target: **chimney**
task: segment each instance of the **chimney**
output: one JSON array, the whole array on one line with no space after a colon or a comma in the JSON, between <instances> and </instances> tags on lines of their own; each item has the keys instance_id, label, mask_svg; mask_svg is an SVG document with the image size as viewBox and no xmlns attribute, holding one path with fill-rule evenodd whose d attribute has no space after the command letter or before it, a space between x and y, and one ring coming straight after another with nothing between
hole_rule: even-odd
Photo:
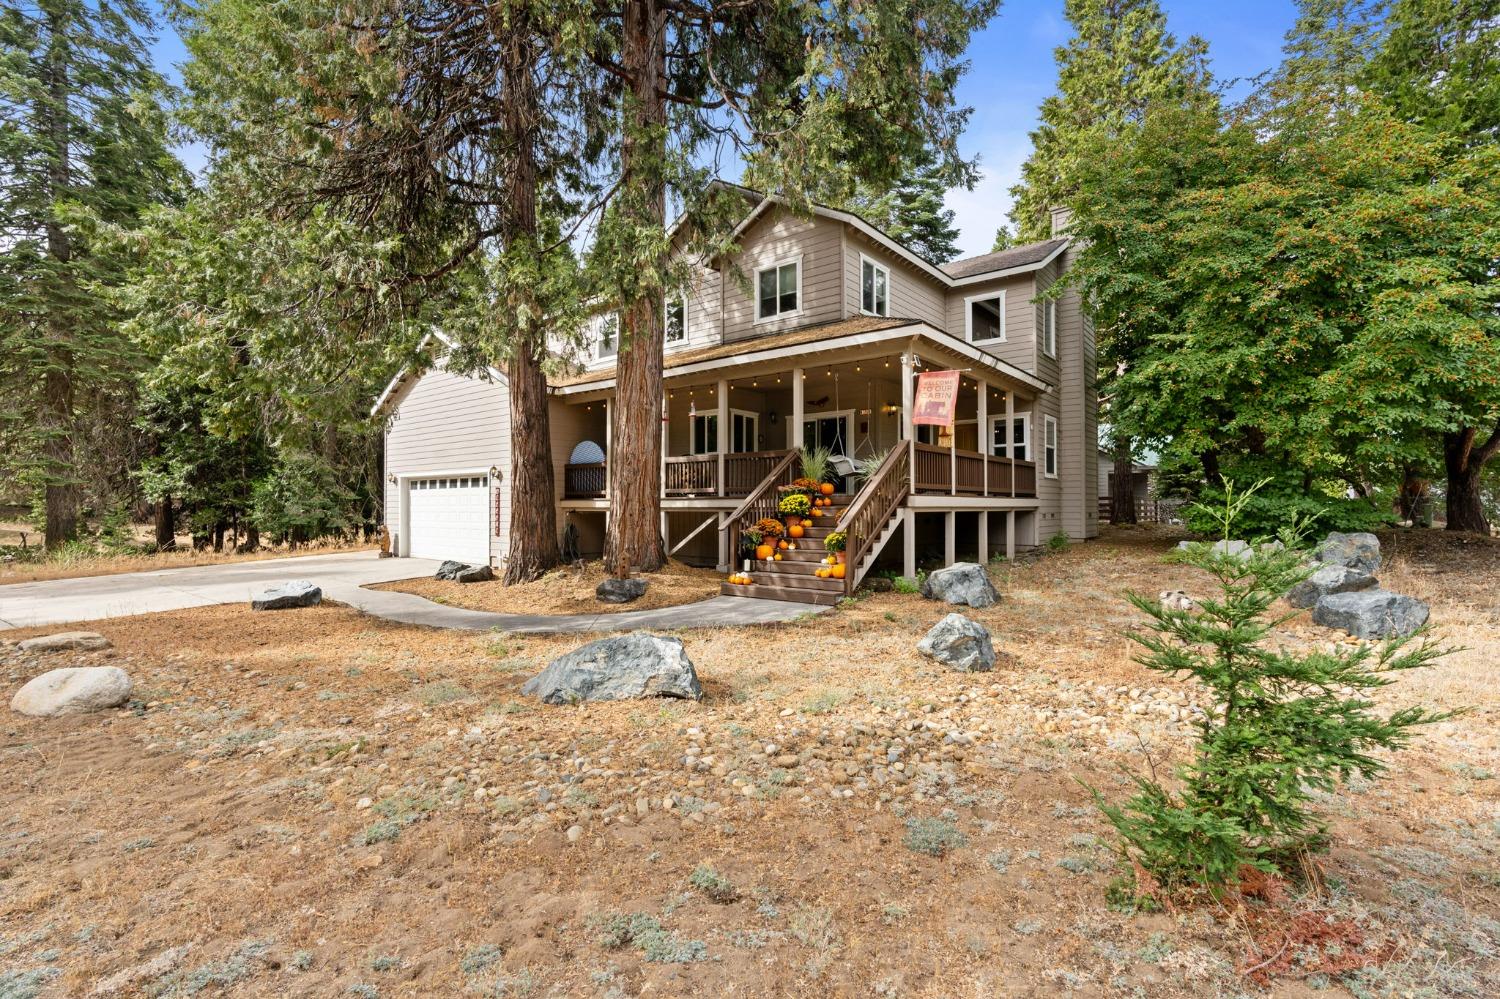
<instances>
[{"instance_id":1,"label":"chimney","mask_svg":"<svg viewBox=\"0 0 1500 999\"><path fill-rule=\"evenodd\" d=\"M1055 206L1050 209L1051 234L1055 238L1066 234L1071 222L1072 210L1063 206Z\"/></svg>"}]
</instances>

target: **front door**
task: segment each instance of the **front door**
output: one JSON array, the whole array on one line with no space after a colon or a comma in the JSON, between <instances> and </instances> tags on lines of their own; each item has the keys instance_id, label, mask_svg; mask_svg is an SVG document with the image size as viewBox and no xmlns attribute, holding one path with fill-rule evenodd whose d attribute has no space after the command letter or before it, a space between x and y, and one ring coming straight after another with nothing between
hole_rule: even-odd
<instances>
[{"instance_id":1,"label":"front door","mask_svg":"<svg viewBox=\"0 0 1500 999\"><path fill-rule=\"evenodd\" d=\"M852 456L853 442L851 430L852 413L813 414L805 417L803 427L803 447L808 450L824 448L834 455ZM839 493L845 492L846 483L842 476L831 475L830 479Z\"/></svg>"}]
</instances>

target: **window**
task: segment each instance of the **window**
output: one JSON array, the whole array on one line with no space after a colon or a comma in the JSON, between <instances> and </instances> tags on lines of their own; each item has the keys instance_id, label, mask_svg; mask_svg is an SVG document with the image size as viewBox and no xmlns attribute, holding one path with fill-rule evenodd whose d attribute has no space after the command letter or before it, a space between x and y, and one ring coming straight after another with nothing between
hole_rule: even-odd
<instances>
[{"instance_id":1,"label":"window","mask_svg":"<svg viewBox=\"0 0 1500 999\"><path fill-rule=\"evenodd\" d=\"M1044 476L1054 479L1058 474L1058 427L1056 419L1050 416L1044 416Z\"/></svg>"},{"instance_id":2,"label":"window","mask_svg":"<svg viewBox=\"0 0 1500 999\"><path fill-rule=\"evenodd\" d=\"M716 453L718 449L717 414L695 414L692 419L692 453L696 455Z\"/></svg>"},{"instance_id":3,"label":"window","mask_svg":"<svg viewBox=\"0 0 1500 999\"><path fill-rule=\"evenodd\" d=\"M595 358L603 359L615 356L618 350L619 318L618 313L609 313L596 318L595 347Z\"/></svg>"},{"instance_id":4,"label":"window","mask_svg":"<svg viewBox=\"0 0 1500 999\"><path fill-rule=\"evenodd\" d=\"M686 336L686 296L679 295L675 298L668 299L665 308L665 340L668 344L682 342Z\"/></svg>"},{"instance_id":5,"label":"window","mask_svg":"<svg viewBox=\"0 0 1500 999\"><path fill-rule=\"evenodd\" d=\"M757 271L756 276L757 297L756 316L757 321L770 319L797 312L800 307L800 259L779 263Z\"/></svg>"},{"instance_id":6,"label":"window","mask_svg":"<svg viewBox=\"0 0 1500 999\"><path fill-rule=\"evenodd\" d=\"M861 255L862 266L861 289L861 308L863 313L883 317L889 315L889 272L887 268Z\"/></svg>"},{"instance_id":7,"label":"window","mask_svg":"<svg viewBox=\"0 0 1500 999\"><path fill-rule=\"evenodd\" d=\"M758 432L758 414L742 411L731 411L731 453L745 453L757 450Z\"/></svg>"},{"instance_id":8,"label":"window","mask_svg":"<svg viewBox=\"0 0 1500 999\"><path fill-rule=\"evenodd\" d=\"M1043 352L1049 357L1055 358L1057 354L1056 339L1056 300L1049 299L1044 302L1043 338L1042 343Z\"/></svg>"},{"instance_id":9,"label":"window","mask_svg":"<svg viewBox=\"0 0 1500 999\"><path fill-rule=\"evenodd\" d=\"M1028 460L1030 452L1029 441L1030 413L1016 413L1009 433L1006 432L1005 420L1004 416L991 419L991 453L997 456L1008 456L1020 460Z\"/></svg>"},{"instance_id":10,"label":"window","mask_svg":"<svg viewBox=\"0 0 1500 999\"><path fill-rule=\"evenodd\" d=\"M974 343L990 342L1002 342L1006 340L1005 312L1005 292L1001 291L993 294L965 299L965 334L967 339Z\"/></svg>"}]
</instances>

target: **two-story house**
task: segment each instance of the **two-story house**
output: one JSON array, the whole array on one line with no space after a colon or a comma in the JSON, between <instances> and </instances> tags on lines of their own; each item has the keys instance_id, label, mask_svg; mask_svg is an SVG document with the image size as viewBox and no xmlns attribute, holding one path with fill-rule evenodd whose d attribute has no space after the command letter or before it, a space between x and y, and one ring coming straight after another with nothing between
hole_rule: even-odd
<instances>
[{"instance_id":1,"label":"two-story house","mask_svg":"<svg viewBox=\"0 0 1500 999\"><path fill-rule=\"evenodd\" d=\"M698 261L695 281L667 300L663 414L663 535L674 557L727 570L741 566L740 531L774 508L775 486L797 477L799 447L822 446L865 465L869 477L842 476L836 501L802 553L780 563L755 566L756 586L726 587L726 592L831 603L879 565L914 575L919 565L990 558L1064 534L1074 540L1095 536L1098 524L1094 331L1072 289L1053 299L1042 294L1069 267L1070 246L1060 212L1053 239L941 265L934 265L851 213L818 207L808 217L791 213L776 199L748 192L734 258ZM508 398L501 373L470 379L443 370L440 341L435 366L396 378L375 407L387 416L385 517L397 554L501 563L508 548ZM609 449L619 319L608 311L593 318L585 344L549 383L558 517L585 556L601 552L608 513ZM961 371L957 418L949 427L912 426L912 404L917 376L933 369ZM836 526L849 532L849 573L842 581L813 578L823 536Z\"/></svg>"}]
</instances>

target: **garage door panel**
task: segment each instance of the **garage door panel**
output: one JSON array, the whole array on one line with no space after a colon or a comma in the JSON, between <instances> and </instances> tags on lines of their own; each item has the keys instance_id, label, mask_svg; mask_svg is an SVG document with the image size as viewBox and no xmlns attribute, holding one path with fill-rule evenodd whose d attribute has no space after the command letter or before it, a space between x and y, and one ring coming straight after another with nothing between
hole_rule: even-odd
<instances>
[{"instance_id":1,"label":"garage door panel","mask_svg":"<svg viewBox=\"0 0 1500 999\"><path fill-rule=\"evenodd\" d=\"M470 564L489 564L489 535L490 489L488 476L449 476L412 479L408 491L410 544L409 552L414 557L461 561Z\"/></svg>"}]
</instances>

